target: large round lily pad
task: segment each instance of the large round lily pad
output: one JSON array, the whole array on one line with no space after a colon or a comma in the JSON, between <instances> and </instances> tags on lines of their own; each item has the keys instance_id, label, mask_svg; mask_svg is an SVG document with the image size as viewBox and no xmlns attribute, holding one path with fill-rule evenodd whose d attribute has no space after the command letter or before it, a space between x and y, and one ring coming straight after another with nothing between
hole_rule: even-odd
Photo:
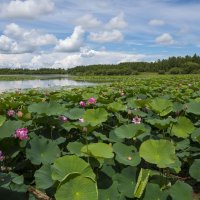
<instances>
[{"instance_id":1,"label":"large round lily pad","mask_svg":"<svg viewBox=\"0 0 200 200\"><path fill-rule=\"evenodd\" d=\"M85 122L92 126L96 126L101 124L101 123L106 121L107 120L108 114L106 110L102 108L97 108L99 109L89 109L84 113L83 117Z\"/></svg>"},{"instance_id":2,"label":"large round lily pad","mask_svg":"<svg viewBox=\"0 0 200 200\"><path fill-rule=\"evenodd\" d=\"M95 175L92 170L88 163L86 162L82 159L77 156L73 155L71 156L64 156L57 159L55 161L52 168L52 176L53 180L57 180L61 182L65 180L69 175L74 174L80 174L84 176L85 177L89 177L94 180L95 180Z\"/></svg>"},{"instance_id":3,"label":"large round lily pad","mask_svg":"<svg viewBox=\"0 0 200 200\"><path fill-rule=\"evenodd\" d=\"M115 129L114 131L117 137L122 138L127 138L129 139L134 137L145 132L146 130L143 124L136 124L138 125L133 124L129 124L127 125L123 125Z\"/></svg>"},{"instance_id":4,"label":"large round lily pad","mask_svg":"<svg viewBox=\"0 0 200 200\"><path fill-rule=\"evenodd\" d=\"M126 106L124 105L120 102L115 102L108 104L108 110L110 110L114 112L125 111L126 110Z\"/></svg>"},{"instance_id":5,"label":"large round lily pad","mask_svg":"<svg viewBox=\"0 0 200 200\"><path fill-rule=\"evenodd\" d=\"M162 140L155 140L151 139L142 143L140 147L139 153L142 158L146 161L150 163L155 164L159 167L161 168L165 168L169 166L170 164L175 163L176 158L175 151L175 147L170 141L161 139Z\"/></svg>"},{"instance_id":6,"label":"large round lily pad","mask_svg":"<svg viewBox=\"0 0 200 200\"><path fill-rule=\"evenodd\" d=\"M103 143L92 143L94 144L85 145L85 146L81 148L81 151L86 154L88 154L94 157L99 158L113 158L114 154L113 155L113 150L111 146L107 144Z\"/></svg>"},{"instance_id":7,"label":"large round lily pad","mask_svg":"<svg viewBox=\"0 0 200 200\"><path fill-rule=\"evenodd\" d=\"M58 157L60 154L60 150L56 143L50 140L43 137L34 137L30 142L30 148L27 148L26 151L26 155L27 157L33 164L38 165L42 163L45 164L49 164L53 163L57 156Z\"/></svg>"},{"instance_id":8,"label":"large round lily pad","mask_svg":"<svg viewBox=\"0 0 200 200\"><path fill-rule=\"evenodd\" d=\"M42 189L46 189L50 187L54 184L54 180L53 182L51 175L52 172L51 165L43 165L41 168L36 171L34 177L35 175L36 187Z\"/></svg>"},{"instance_id":9,"label":"large round lily pad","mask_svg":"<svg viewBox=\"0 0 200 200\"><path fill-rule=\"evenodd\" d=\"M166 99L162 98L155 98L154 100L153 98L149 104L150 108L161 116L165 116L170 113L173 109L173 105L172 102Z\"/></svg>"},{"instance_id":10,"label":"large round lily pad","mask_svg":"<svg viewBox=\"0 0 200 200\"><path fill-rule=\"evenodd\" d=\"M170 188L169 193L173 200L193 200L192 193L192 187L189 185L183 182L179 181L178 181Z\"/></svg>"},{"instance_id":11,"label":"large round lily pad","mask_svg":"<svg viewBox=\"0 0 200 200\"><path fill-rule=\"evenodd\" d=\"M186 112L191 113L196 115L200 115L200 102L191 102L187 104L187 108Z\"/></svg>"},{"instance_id":12,"label":"large round lily pad","mask_svg":"<svg viewBox=\"0 0 200 200\"><path fill-rule=\"evenodd\" d=\"M177 119L177 123L174 125L173 126L171 131L173 135L174 135L181 138L185 138L189 137L189 136L195 129L194 125L193 124L188 118L184 117L180 117Z\"/></svg>"},{"instance_id":13,"label":"large round lily pad","mask_svg":"<svg viewBox=\"0 0 200 200\"><path fill-rule=\"evenodd\" d=\"M28 108L28 110L30 113L45 114L50 116L53 115L58 115L62 114L65 110L64 106L58 103L54 102L49 102L51 103L45 102L38 102L40 103L35 103L31 104Z\"/></svg>"},{"instance_id":14,"label":"large round lily pad","mask_svg":"<svg viewBox=\"0 0 200 200\"><path fill-rule=\"evenodd\" d=\"M115 159L120 163L124 164L125 165L136 166L140 163L141 159L138 153L139 152L135 152L135 148L132 146L128 146L122 143L116 143L113 145L113 149L116 154L116 155Z\"/></svg>"},{"instance_id":15,"label":"large round lily pad","mask_svg":"<svg viewBox=\"0 0 200 200\"><path fill-rule=\"evenodd\" d=\"M89 178L87 178L83 176L78 176L76 177L71 179L67 182L61 185L56 192L55 196L56 198L56 200L98 200L98 194L97 187L96 183Z\"/></svg>"}]
</instances>

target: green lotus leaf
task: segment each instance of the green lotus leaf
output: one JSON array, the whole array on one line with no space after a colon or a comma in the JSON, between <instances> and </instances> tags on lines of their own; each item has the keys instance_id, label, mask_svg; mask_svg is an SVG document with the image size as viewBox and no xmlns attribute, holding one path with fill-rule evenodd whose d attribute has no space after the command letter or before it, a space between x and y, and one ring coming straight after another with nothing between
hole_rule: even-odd
<instances>
[{"instance_id":1,"label":"green lotus leaf","mask_svg":"<svg viewBox=\"0 0 200 200\"><path fill-rule=\"evenodd\" d=\"M189 170L189 172L190 176L199 182L200 182L200 159L195 159Z\"/></svg>"},{"instance_id":2,"label":"green lotus leaf","mask_svg":"<svg viewBox=\"0 0 200 200\"><path fill-rule=\"evenodd\" d=\"M69 152L78 156L83 156L83 153L81 152L81 148L85 145L79 142L69 142L67 146L67 148L69 151Z\"/></svg>"},{"instance_id":3,"label":"green lotus leaf","mask_svg":"<svg viewBox=\"0 0 200 200\"><path fill-rule=\"evenodd\" d=\"M179 181L178 181L170 188L169 193L173 200L193 200L192 193L192 187L189 185L183 182Z\"/></svg>"},{"instance_id":4,"label":"green lotus leaf","mask_svg":"<svg viewBox=\"0 0 200 200\"><path fill-rule=\"evenodd\" d=\"M52 168L52 178L53 180L57 180L61 182L65 180L72 174L77 174L81 175L85 177L89 177L94 180L95 180L95 175L92 170L89 164L82 159L77 156L73 155L71 156L64 156L57 159L55 161Z\"/></svg>"},{"instance_id":5,"label":"green lotus leaf","mask_svg":"<svg viewBox=\"0 0 200 200\"><path fill-rule=\"evenodd\" d=\"M135 147L131 146L128 146L122 143L116 143L113 145L113 149L116 154L116 155L115 159L120 163L125 164L123 165L137 166L141 161L141 159L138 153L134 151L136 150Z\"/></svg>"},{"instance_id":6,"label":"green lotus leaf","mask_svg":"<svg viewBox=\"0 0 200 200\"><path fill-rule=\"evenodd\" d=\"M106 121L108 116L108 114L106 110L102 108L97 108L99 109L90 109L86 110L86 111L83 116L85 123L87 123L92 126L96 126L101 124L101 123Z\"/></svg>"},{"instance_id":7,"label":"green lotus leaf","mask_svg":"<svg viewBox=\"0 0 200 200\"><path fill-rule=\"evenodd\" d=\"M193 124L188 118L184 117L180 117L177 119L177 123L173 125L171 132L174 135L180 138L185 138L189 137L189 136L195 129L194 125Z\"/></svg>"},{"instance_id":8,"label":"green lotus leaf","mask_svg":"<svg viewBox=\"0 0 200 200\"><path fill-rule=\"evenodd\" d=\"M109 109L107 110L110 110L114 112L125 111L126 110L126 106L124 105L120 102L115 102L108 104L107 108Z\"/></svg>"},{"instance_id":9,"label":"green lotus leaf","mask_svg":"<svg viewBox=\"0 0 200 200\"><path fill-rule=\"evenodd\" d=\"M146 120L146 122L154 126L159 129L165 129L169 127L172 122L173 122L175 121L171 118L166 118L168 119L150 119Z\"/></svg>"},{"instance_id":10,"label":"green lotus leaf","mask_svg":"<svg viewBox=\"0 0 200 200\"><path fill-rule=\"evenodd\" d=\"M126 125L123 125L115 129L114 131L117 137L122 138L127 138L129 139L137 136L145 132L146 130L145 126L143 125L145 124L130 124Z\"/></svg>"},{"instance_id":11,"label":"green lotus leaf","mask_svg":"<svg viewBox=\"0 0 200 200\"><path fill-rule=\"evenodd\" d=\"M145 108L146 106L149 102L149 100L147 99L137 99L136 98L135 103L138 109L139 108Z\"/></svg>"},{"instance_id":12,"label":"green lotus leaf","mask_svg":"<svg viewBox=\"0 0 200 200\"><path fill-rule=\"evenodd\" d=\"M138 198L139 200L143 194L144 191L148 182L150 176L151 170L147 169L145 169L141 168L140 171L137 181L134 192L134 197Z\"/></svg>"},{"instance_id":13,"label":"green lotus leaf","mask_svg":"<svg viewBox=\"0 0 200 200\"><path fill-rule=\"evenodd\" d=\"M176 155L176 157L175 162L171 164L168 165L168 167L172 169L178 174L181 170L182 163Z\"/></svg>"},{"instance_id":14,"label":"green lotus leaf","mask_svg":"<svg viewBox=\"0 0 200 200\"><path fill-rule=\"evenodd\" d=\"M15 131L17 128L21 128L22 124L22 122L20 121L13 121L9 120L5 122L0 128L0 139L2 139L8 137L14 136L15 132Z\"/></svg>"},{"instance_id":15,"label":"green lotus leaf","mask_svg":"<svg viewBox=\"0 0 200 200\"><path fill-rule=\"evenodd\" d=\"M60 155L60 150L56 143L51 140L47 139L43 137L34 137L30 142L30 147L26 149L26 155L27 157L33 164L38 165L42 163L45 164L49 164L53 163L56 158Z\"/></svg>"},{"instance_id":16,"label":"green lotus leaf","mask_svg":"<svg viewBox=\"0 0 200 200\"><path fill-rule=\"evenodd\" d=\"M165 168L169 166L171 164L175 163L176 158L175 151L175 147L170 141L161 139L162 140L155 140L151 139L142 143L140 147L139 152L140 156L146 161L150 163L155 164L160 168Z\"/></svg>"},{"instance_id":17,"label":"green lotus leaf","mask_svg":"<svg viewBox=\"0 0 200 200\"><path fill-rule=\"evenodd\" d=\"M63 115L69 118L70 119L75 120L83 117L83 115L85 111L84 109L78 108L73 108L69 110L68 111L63 113Z\"/></svg>"},{"instance_id":18,"label":"green lotus leaf","mask_svg":"<svg viewBox=\"0 0 200 200\"><path fill-rule=\"evenodd\" d=\"M105 141L109 141L109 137L108 139L107 136L104 134L103 134L95 131L91 133L96 137L100 139L99 140Z\"/></svg>"},{"instance_id":19,"label":"green lotus leaf","mask_svg":"<svg viewBox=\"0 0 200 200\"><path fill-rule=\"evenodd\" d=\"M187 150L190 145L190 140L188 139L184 139L176 143L176 150L181 150L182 151Z\"/></svg>"},{"instance_id":20,"label":"green lotus leaf","mask_svg":"<svg viewBox=\"0 0 200 200\"><path fill-rule=\"evenodd\" d=\"M124 168L120 174L115 174L113 177L113 181L117 181L118 185L118 189L121 194L129 198L133 198L134 196L134 189L136 185L136 168L132 167L126 167L128 168Z\"/></svg>"},{"instance_id":21,"label":"green lotus leaf","mask_svg":"<svg viewBox=\"0 0 200 200\"><path fill-rule=\"evenodd\" d=\"M117 181L114 181L112 185L107 189L99 189L99 199L97 200L107 200L105 199L114 200L119 199L120 194L118 190L118 185Z\"/></svg>"},{"instance_id":22,"label":"green lotus leaf","mask_svg":"<svg viewBox=\"0 0 200 200\"><path fill-rule=\"evenodd\" d=\"M1 116L0 114L0 125L1 127L6 120L6 117L5 116Z\"/></svg>"},{"instance_id":23,"label":"green lotus leaf","mask_svg":"<svg viewBox=\"0 0 200 200\"><path fill-rule=\"evenodd\" d=\"M161 116L165 116L170 113L173 109L173 103L170 101L166 99L162 98L156 98L150 101L152 102L149 102L149 106L150 108Z\"/></svg>"},{"instance_id":24,"label":"green lotus leaf","mask_svg":"<svg viewBox=\"0 0 200 200\"><path fill-rule=\"evenodd\" d=\"M191 133L191 137L194 142L198 142L200 145L200 128L196 128L192 134Z\"/></svg>"},{"instance_id":25,"label":"green lotus leaf","mask_svg":"<svg viewBox=\"0 0 200 200\"><path fill-rule=\"evenodd\" d=\"M187 108L186 111L187 113L191 113L196 115L200 115L200 102L191 102L187 104L186 103Z\"/></svg>"},{"instance_id":26,"label":"green lotus leaf","mask_svg":"<svg viewBox=\"0 0 200 200\"><path fill-rule=\"evenodd\" d=\"M62 105L58 103L54 102L49 102L51 103L45 102L38 102L40 103L35 103L31 104L28 108L28 110L30 113L45 114L49 116L54 115L58 115L62 114L65 110L65 107Z\"/></svg>"},{"instance_id":27,"label":"green lotus leaf","mask_svg":"<svg viewBox=\"0 0 200 200\"><path fill-rule=\"evenodd\" d=\"M137 108L136 99L134 98L130 98L128 99L127 100L127 104L128 108L132 108L133 109Z\"/></svg>"},{"instance_id":28,"label":"green lotus leaf","mask_svg":"<svg viewBox=\"0 0 200 200\"><path fill-rule=\"evenodd\" d=\"M61 185L57 190L55 196L56 200L98 200L98 192L96 183L94 182L90 179L80 175L81 176L76 176L76 177L71 179L67 182Z\"/></svg>"},{"instance_id":29,"label":"green lotus leaf","mask_svg":"<svg viewBox=\"0 0 200 200\"><path fill-rule=\"evenodd\" d=\"M85 92L87 93L83 93L82 96L83 100L87 100L92 97L96 99L98 98L98 94L89 92Z\"/></svg>"},{"instance_id":30,"label":"green lotus leaf","mask_svg":"<svg viewBox=\"0 0 200 200\"><path fill-rule=\"evenodd\" d=\"M167 200L168 195L167 192L161 190L159 186L159 185L151 183L148 183L146 189L145 195L143 200Z\"/></svg>"},{"instance_id":31,"label":"green lotus leaf","mask_svg":"<svg viewBox=\"0 0 200 200\"><path fill-rule=\"evenodd\" d=\"M142 110L136 109L134 110L132 110L131 113L132 115L142 117L146 117L147 115L147 113L140 111Z\"/></svg>"},{"instance_id":32,"label":"green lotus leaf","mask_svg":"<svg viewBox=\"0 0 200 200\"><path fill-rule=\"evenodd\" d=\"M77 125L76 127L73 123L67 122L65 123L64 124L63 122L62 127L69 132L71 129L77 129Z\"/></svg>"},{"instance_id":33,"label":"green lotus leaf","mask_svg":"<svg viewBox=\"0 0 200 200\"><path fill-rule=\"evenodd\" d=\"M24 183L24 179L23 175L19 175L15 173L11 172L10 173L12 180L12 182L19 185Z\"/></svg>"},{"instance_id":34,"label":"green lotus leaf","mask_svg":"<svg viewBox=\"0 0 200 200\"><path fill-rule=\"evenodd\" d=\"M51 165L43 165L41 168L36 171L34 175L36 184L36 187L40 189L47 189L51 187L54 183L54 181L52 179L51 174L52 172Z\"/></svg>"},{"instance_id":35,"label":"green lotus leaf","mask_svg":"<svg viewBox=\"0 0 200 200\"><path fill-rule=\"evenodd\" d=\"M97 158L113 158L114 156L113 152L113 148L109 145L104 143L91 143L93 144L85 145L85 146L81 148L81 152L86 153L84 154L89 154L89 155L94 157Z\"/></svg>"}]
</instances>

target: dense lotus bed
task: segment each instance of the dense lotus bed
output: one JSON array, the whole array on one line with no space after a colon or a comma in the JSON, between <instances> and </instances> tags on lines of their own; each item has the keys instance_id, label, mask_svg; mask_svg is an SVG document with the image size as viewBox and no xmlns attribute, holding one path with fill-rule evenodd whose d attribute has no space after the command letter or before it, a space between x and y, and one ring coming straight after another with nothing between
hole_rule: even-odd
<instances>
[{"instance_id":1,"label":"dense lotus bed","mask_svg":"<svg viewBox=\"0 0 200 200\"><path fill-rule=\"evenodd\" d=\"M154 78L130 77L123 81L110 84L84 88L76 88L71 90L51 92L41 92L33 90L22 93L18 92L1 95L0 104L0 200L25 199L32 200L36 199L77 200L128 200L132 199L155 200L190 200L199 198L200 183L200 78L196 76L159 76Z\"/></svg>"}]
</instances>

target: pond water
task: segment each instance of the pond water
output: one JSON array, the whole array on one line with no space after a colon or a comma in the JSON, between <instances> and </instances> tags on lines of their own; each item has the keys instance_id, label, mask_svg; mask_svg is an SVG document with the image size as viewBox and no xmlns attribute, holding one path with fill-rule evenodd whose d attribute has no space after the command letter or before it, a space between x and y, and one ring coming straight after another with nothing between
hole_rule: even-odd
<instances>
[{"instance_id":1,"label":"pond water","mask_svg":"<svg viewBox=\"0 0 200 200\"><path fill-rule=\"evenodd\" d=\"M52 79L43 79L29 80L25 80L7 81L0 81L0 92L9 92L21 89L58 89L62 87L71 88L75 87L79 87L95 85L95 83L84 82L71 80L67 78L55 78L55 77Z\"/></svg>"}]
</instances>

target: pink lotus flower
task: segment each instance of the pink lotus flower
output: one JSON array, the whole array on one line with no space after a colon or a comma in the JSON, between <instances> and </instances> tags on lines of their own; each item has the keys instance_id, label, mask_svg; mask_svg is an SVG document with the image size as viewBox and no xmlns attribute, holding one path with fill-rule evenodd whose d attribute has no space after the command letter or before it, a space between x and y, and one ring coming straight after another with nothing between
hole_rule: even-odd
<instances>
[{"instance_id":1,"label":"pink lotus flower","mask_svg":"<svg viewBox=\"0 0 200 200\"><path fill-rule=\"evenodd\" d=\"M136 116L136 117L133 118L132 121L134 124L140 124L141 122L141 118L140 118Z\"/></svg>"},{"instance_id":2,"label":"pink lotus flower","mask_svg":"<svg viewBox=\"0 0 200 200\"><path fill-rule=\"evenodd\" d=\"M68 120L68 118L62 115L59 117L59 120L63 122L67 122Z\"/></svg>"},{"instance_id":3,"label":"pink lotus flower","mask_svg":"<svg viewBox=\"0 0 200 200\"><path fill-rule=\"evenodd\" d=\"M7 114L9 117L13 117L15 115L15 111L11 109L12 110L8 110L7 113Z\"/></svg>"},{"instance_id":4,"label":"pink lotus flower","mask_svg":"<svg viewBox=\"0 0 200 200\"><path fill-rule=\"evenodd\" d=\"M84 123L84 119L83 118L79 118L79 122Z\"/></svg>"},{"instance_id":5,"label":"pink lotus flower","mask_svg":"<svg viewBox=\"0 0 200 200\"><path fill-rule=\"evenodd\" d=\"M27 140L28 138L28 129L26 128L19 128L21 129L17 129L15 132L14 138L15 136L15 138L19 138L21 140Z\"/></svg>"},{"instance_id":6,"label":"pink lotus flower","mask_svg":"<svg viewBox=\"0 0 200 200\"><path fill-rule=\"evenodd\" d=\"M80 101L79 105L82 107L86 107L86 103L84 101Z\"/></svg>"},{"instance_id":7,"label":"pink lotus flower","mask_svg":"<svg viewBox=\"0 0 200 200\"><path fill-rule=\"evenodd\" d=\"M87 104L95 104L96 103L96 99L94 97L90 97L92 98L89 98L87 102L89 103Z\"/></svg>"},{"instance_id":8,"label":"pink lotus flower","mask_svg":"<svg viewBox=\"0 0 200 200\"><path fill-rule=\"evenodd\" d=\"M2 151L0 149L0 161L2 161L6 158L5 157Z\"/></svg>"}]
</instances>

